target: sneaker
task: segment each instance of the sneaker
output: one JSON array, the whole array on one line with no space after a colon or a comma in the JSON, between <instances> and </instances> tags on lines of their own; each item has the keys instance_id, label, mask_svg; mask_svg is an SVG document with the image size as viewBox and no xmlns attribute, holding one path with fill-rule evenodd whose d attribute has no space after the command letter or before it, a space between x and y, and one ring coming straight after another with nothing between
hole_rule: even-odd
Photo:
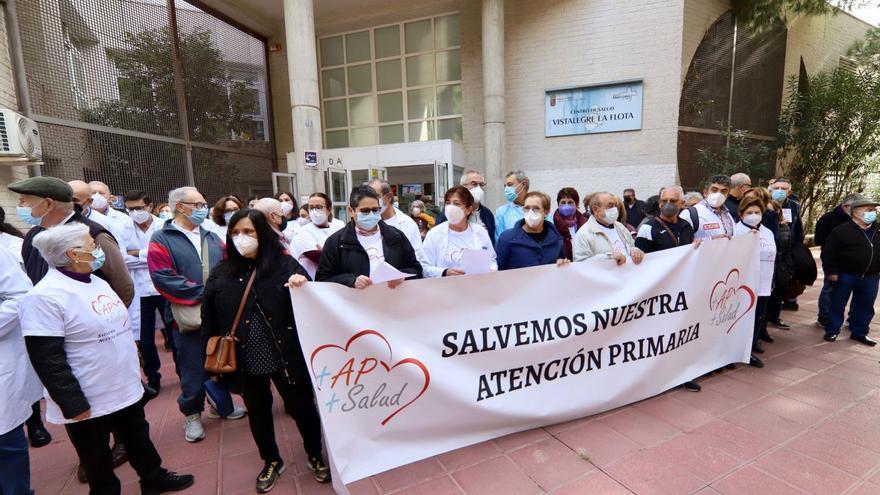
<instances>
[{"instance_id":1,"label":"sneaker","mask_svg":"<svg viewBox=\"0 0 880 495\"><path fill-rule=\"evenodd\" d=\"M774 320L768 320L768 323L777 327L784 330L788 330L792 327L789 324L780 319L776 319Z\"/></svg>"},{"instance_id":2,"label":"sneaker","mask_svg":"<svg viewBox=\"0 0 880 495\"><path fill-rule=\"evenodd\" d=\"M315 480L320 483L326 483L330 481L330 473L329 469L322 459L315 457L308 457L307 466L312 472L313 470Z\"/></svg>"},{"instance_id":3,"label":"sneaker","mask_svg":"<svg viewBox=\"0 0 880 495\"><path fill-rule=\"evenodd\" d=\"M194 443L199 441L205 438L205 431L201 421L201 415L197 413L186 417L184 426L185 434L185 438L187 442Z\"/></svg>"},{"instance_id":4,"label":"sneaker","mask_svg":"<svg viewBox=\"0 0 880 495\"><path fill-rule=\"evenodd\" d=\"M194 484L194 477L191 475L180 475L163 469L162 475L148 481L142 480L140 482L141 491L142 495L157 495L166 492L173 492L185 490Z\"/></svg>"},{"instance_id":5,"label":"sneaker","mask_svg":"<svg viewBox=\"0 0 880 495\"><path fill-rule=\"evenodd\" d=\"M682 386L685 390L693 392L697 392L701 391L701 385L693 381L689 381L682 384Z\"/></svg>"},{"instance_id":6,"label":"sneaker","mask_svg":"<svg viewBox=\"0 0 880 495\"><path fill-rule=\"evenodd\" d=\"M247 409L242 406L237 406L237 405L233 407L233 411L228 415L224 417L220 415L218 411L212 406L209 406L206 415L209 419L219 419L236 420L241 419L247 415Z\"/></svg>"},{"instance_id":7,"label":"sneaker","mask_svg":"<svg viewBox=\"0 0 880 495\"><path fill-rule=\"evenodd\" d=\"M267 493L274 487L279 476L284 472L285 468L283 461L278 460L266 463L266 464L256 479L256 489L257 493Z\"/></svg>"}]
</instances>

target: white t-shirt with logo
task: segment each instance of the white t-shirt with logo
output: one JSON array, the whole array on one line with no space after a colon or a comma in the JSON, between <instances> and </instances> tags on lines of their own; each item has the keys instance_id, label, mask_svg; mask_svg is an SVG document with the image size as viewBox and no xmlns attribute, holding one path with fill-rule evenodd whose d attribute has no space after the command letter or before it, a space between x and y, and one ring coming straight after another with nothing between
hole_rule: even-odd
<instances>
[{"instance_id":1,"label":"white t-shirt with logo","mask_svg":"<svg viewBox=\"0 0 880 495\"><path fill-rule=\"evenodd\" d=\"M19 314L23 336L63 337L67 360L90 406L90 418L105 416L136 403L143 395L137 351L131 332L128 311L125 305L104 280L93 275L89 284L75 280L51 268L46 275L27 295L22 302ZM47 421L57 424L73 423L65 419L59 407L47 393Z\"/></svg>"},{"instance_id":2,"label":"white t-shirt with logo","mask_svg":"<svg viewBox=\"0 0 880 495\"><path fill-rule=\"evenodd\" d=\"M374 272L377 266L381 265L385 260L381 232L377 232L372 235L366 236L357 233L357 237L359 242L367 254L370 262L370 273Z\"/></svg>"},{"instance_id":3,"label":"white t-shirt with logo","mask_svg":"<svg viewBox=\"0 0 880 495\"><path fill-rule=\"evenodd\" d=\"M757 232L759 236L760 276L759 285L757 288L757 295L763 297L771 295L774 275L777 250L774 236L772 232L761 224ZM738 222L735 227L735 235L753 235L754 230L742 222Z\"/></svg>"},{"instance_id":4,"label":"white t-shirt with logo","mask_svg":"<svg viewBox=\"0 0 880 495\"><path fill-rule=\"evenodd\" d=\"M613 248L613 253L621 253L628 257L629 253L626 245L620 237L617 231L613 226L609 228L597 222L600 229L608 238Z\"/></svg>"},{"instance_id":5,"label":"white t-shirt with logo","mask_svg":"<svg viewBox=\"0 0 880 495\"><path fill-rule=\"evenodd\" d=\"M295 235L291 243L292 254L306 270L314 281L319 264L307 258L304 254L310 251L321 250L328 237L345 227L344 223L337 219L333 219L329 222L327 227L322 228L310 223L302 227Z\"/></svg>"}]
</instances>

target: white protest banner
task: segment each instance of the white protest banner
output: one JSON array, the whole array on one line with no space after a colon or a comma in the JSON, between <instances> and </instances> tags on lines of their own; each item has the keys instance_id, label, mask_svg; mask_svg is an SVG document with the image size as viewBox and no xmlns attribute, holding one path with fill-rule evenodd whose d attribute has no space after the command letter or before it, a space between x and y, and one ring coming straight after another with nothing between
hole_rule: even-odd
<instances>
[{"instance_id":1,"label":"white protest banner","mask_svg":"<svg viewBox=\"0 0 880 495\"><path fill-rule=\"evenodd\" d=\"M563 267L549 266L478 275L407 281L393 291L382 284L360 291L331 283L308 283L292 292L294 311L304 355L310 370L329 451L345 484L411 462L507 434L594 414L650 397L727 364L749 361L758 275L757 235L707 242L697 249L687 246L648 255L642 264L617 266L610 260L575 263Z\"/></svg>"}]
</instances>

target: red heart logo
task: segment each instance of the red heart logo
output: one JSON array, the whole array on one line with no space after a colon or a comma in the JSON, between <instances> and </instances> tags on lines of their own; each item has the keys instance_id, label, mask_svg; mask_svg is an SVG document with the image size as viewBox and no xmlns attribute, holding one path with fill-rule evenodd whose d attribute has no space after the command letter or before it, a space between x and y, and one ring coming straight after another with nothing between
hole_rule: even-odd
<instances>
[{"instance_id":1,"label":"red heart logo","mask_svg":"<svg viewBox=\"0 0 880 495\"><path fill-rule=\"evenodd\" d=\"M423 395L429 387L430 381L430 374L427 368L420 360L413 358L405 358L391 365L383 359L379 358L372 358L376 359L385 371L390 374L393 370L400 366L407 365L412 365L418 368L422 373L424 377L424 382L421 389L417 395L409 401L399 407L380 422L382 426L386 425L392 418L411 405ZM378 331L368 329L357 333L348 340L344 347L334 344L326 344L318 347L310 354L310 366L312 370L313 379L317 379L318 375L317 376L314 364L316 357L320 352L330 349L337 349L347 353L353 344L359 339L370 337L381 339L380 347L387 347L388 351L388 361L392 361L392 348L390 342ZM317 390L321 390L320 386L316 385Z\"/></svg>"},{"instance_id":2,"label":"red heart logo","mask_svg":"<svg viewBox=\"0 0 880 495\"><path fill-rule=\"evenodd\" d=\"M733 320L725 333L729 333L739 320L747 314L754 306L756 302L756 296L752 289L745 285L739 285L740 269L734 268L728 274L725 280L717 282L714 286L710 295L709 308L715 312L713 320L717 319L721 323L728 321ZM739 316L729 314L733 304L737 301L737 297L741 290L748 297L749 305Z\"/></svg>"}]
</instances>

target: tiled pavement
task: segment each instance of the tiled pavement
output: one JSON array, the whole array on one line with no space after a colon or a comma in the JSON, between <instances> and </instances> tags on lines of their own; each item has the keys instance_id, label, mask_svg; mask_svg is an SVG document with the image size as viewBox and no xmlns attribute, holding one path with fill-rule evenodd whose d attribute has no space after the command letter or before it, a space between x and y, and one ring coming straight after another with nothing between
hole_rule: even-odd
<instances>
[{"instance_id":1,"label":"tiled pavement","mask_svg":"<svg viewBox=\"0 0 880 495\"><path fill-rule=\"evenodd\" d=\"M770 330L777 342L766 345L764 370L745 366L701 379L703 392L693 393L677 389L644 401L596 416L503 437L408 465L350 485L354 495L403 494L412 495L627 494L772 495L805 494L880 495L880 348L869 349L844 338L833 344L824 343L815 324L817 287L800 297L801 311L782 314L794 326L791 331ZM262 466L245 421L206 420L207 440L187 445L182 434L183 419L175 406L176 384L168 378L159 398L148 404L147 413L153 438L168 468L197 475L196 484L186 494L254 494L254 478ZM32 452L32 476L37 494L87 494L87 488L75 480L76 456L61 427L51 427L54 443ZM315 483L306 469L299 434L276 400L276 426L283 455L289 465L272 494L331 494L331 487ZM126 493L137 493L136 475L128 464L116 470ZM165 367L164 377L175 377L172 369ZM880 324L875 324L874 335L880 334Z\"/></svg>"}]
</instances>

